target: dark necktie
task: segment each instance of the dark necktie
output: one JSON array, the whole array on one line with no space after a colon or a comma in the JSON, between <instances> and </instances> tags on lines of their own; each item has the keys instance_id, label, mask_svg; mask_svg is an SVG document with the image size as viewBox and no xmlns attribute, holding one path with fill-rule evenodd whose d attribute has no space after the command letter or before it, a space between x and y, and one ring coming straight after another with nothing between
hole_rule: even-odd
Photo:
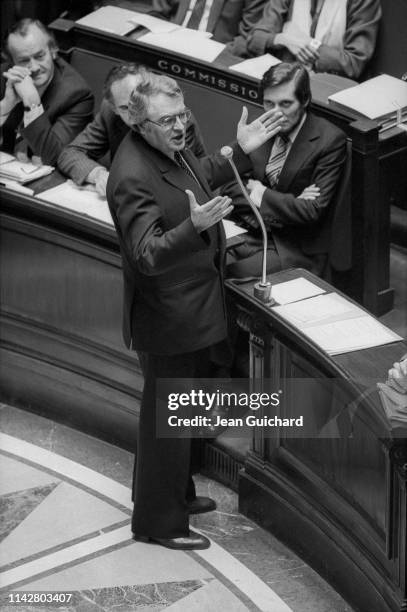
<instances>
[{"instance_id":1,"label":"dark necktie","mask_svg":"<svg viewBox=\"0 0 407 612\"><path fill-rule=\"evenodd\" d=\"M314 38L315 34L319 19L322 8L323 8L324 0L311 0L311 19L312 19L310 31L310 36Z\"/></svg>"},{"instance_id":2,"label":"dark necktie","mask_svg":"<svg viewBox=\"0 0 407 612\"><path fill-rule=\"evenodd\" d=\"M203 15L205 6L206 0L197 0L193 10L190 18L186 26L191 29L198 29L201 20Z\"/></svg>"},{"instance_id":3,"label":"dark necktie","mask_svg":"<svg viewBox=\"0 0 407 612\"><path fill-rule=\"evenodd\" d=\"M272 148L271 154L265 169L265 173L269 182L270 187L273 189L278 182L280 174L284 164L287 152L288 145L289 143L289 139L280 135L277 136L274 144Z\"/></svg>"},{"instance_id":4,"label":"dark necktie","mask_svg":"<svg viewBox=\"0 0 407 612\"><path fill-rule=\"evenodd\" d=\"M192 178L200 185L198 178L196 176L182 155L179 151L178 151L174 153L174 159L178 166L179 166Z\"/></svg>"}]
</instances>

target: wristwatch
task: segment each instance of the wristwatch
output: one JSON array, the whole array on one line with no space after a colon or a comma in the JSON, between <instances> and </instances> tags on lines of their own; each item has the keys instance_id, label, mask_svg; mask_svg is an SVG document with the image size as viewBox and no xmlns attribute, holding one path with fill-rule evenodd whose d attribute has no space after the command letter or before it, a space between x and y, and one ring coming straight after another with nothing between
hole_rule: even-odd
<instances>
[{"instance_id":1,"label":"wristwatch","mask_svg":"<svg viewBox=\"0 0 407 612\"><path fill-rule=\"evenodd\" d=\"M318 50L322 43L318 39L314 38L312 38L309 44L310 44L310 47L314 49L316 51Z\"/></svg>"},{"instance_id":2,"label":"wristwatch","mask_svg":"<svg viewBox=\"0 0 407 612\"><path fill-rule=\"evenodd\" d=\"M41 106L41 102L37 103L32 103L32 104L28 106L24 106L24 110L25 112L29 112Z\"/></svg>"}]
</instances>

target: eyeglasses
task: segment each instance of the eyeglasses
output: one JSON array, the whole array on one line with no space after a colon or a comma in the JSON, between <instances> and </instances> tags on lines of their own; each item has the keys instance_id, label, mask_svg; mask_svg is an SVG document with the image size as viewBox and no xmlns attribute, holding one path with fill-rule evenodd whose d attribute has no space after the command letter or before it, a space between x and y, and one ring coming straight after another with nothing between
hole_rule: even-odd
<instances>
[{"instance_id":1,"label":"eyeglasses","mask_svg":"<svg viewBox=\"0 0 407 612\"><path fill-rule=\"evenodd\" d=\"M162 117L158 121L154 121L150 119L146 119L145 121L152 123L166 130L172 129L175 125L178 118L184 126L187 123L191 116L191 112L189 109L185 109L185 110L179 113L172 115Z\"/></svg>"}]
</instances>

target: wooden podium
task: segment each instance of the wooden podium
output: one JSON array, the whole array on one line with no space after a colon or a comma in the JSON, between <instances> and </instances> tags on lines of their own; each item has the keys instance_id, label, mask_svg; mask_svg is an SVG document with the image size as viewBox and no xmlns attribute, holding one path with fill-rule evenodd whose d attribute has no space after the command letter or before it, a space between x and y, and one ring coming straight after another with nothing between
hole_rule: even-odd
<instances>
[{"instance_id":1,"label":"wooden podium","mask_svg":"<svg viewBox=\"0 0 407 612\"><path fill-rule=\"evenodd\" d=\"M254 428L250 446L238 484L240 511L274 533L292 547L334 585L350 603L363 612L401 612L406 610L406 527L407 429L390 426L375 390L377 381L384 381L389 367L406 352L406 343L399 342L331 357L269 307L262 304L252 297L252 283L236 285L230 279L226 282L228 295L237 307L237 323L249 334L250 356L250 378L258 391L265 384L292 397L299 410L312 409L317 428L307 436L294 437L282 427L271 437L263 426ZM281 282L302 276L331 292L332 287L304 270L289 270L270 276L272 283ZM296 384L306 378L311 385L312 401L297 392ZM342 411L337 408L352 402L358 408L353 411ZM329 427L323 427L325 420L335 425L336 430L329 432ZM232 450L235 442L231 437L229 446Z\"/></svg>"}]
</instances>

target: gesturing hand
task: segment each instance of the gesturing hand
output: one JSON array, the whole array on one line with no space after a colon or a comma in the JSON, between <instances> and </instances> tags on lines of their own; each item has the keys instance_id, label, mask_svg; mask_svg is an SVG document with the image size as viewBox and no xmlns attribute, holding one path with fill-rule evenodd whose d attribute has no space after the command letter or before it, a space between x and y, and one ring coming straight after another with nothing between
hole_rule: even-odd
<instances>
[{"instance_id":1,"label":"gesturing hand","mask_svg":"<svg viewBox=\"0 0 407 612\"><path fill-rule=\"evenodd\" d=\"M233 210L233 206L231 206L231 199L228 197L217 196L200 206L197 202L195 197L192 191L186 190L189 199L191 218L191 220L197 232L200 233L214 225L227 215Z\"/></svg>"},{"instance_id":2,"label":"gesturing hand","mask_svg":"<svg viewBox=\"0 0 407 612\"><path fill-rule=\"evenodd\" d=\"M268 140L276 135L281 129L280 125L282 121L282 113L272 109L264 113L252 122L247 124L248 112L247 107L243 106L242 114L237 126L237 141L245 153L249 154L263 144Z\"/></svg>"}]
</instances>

